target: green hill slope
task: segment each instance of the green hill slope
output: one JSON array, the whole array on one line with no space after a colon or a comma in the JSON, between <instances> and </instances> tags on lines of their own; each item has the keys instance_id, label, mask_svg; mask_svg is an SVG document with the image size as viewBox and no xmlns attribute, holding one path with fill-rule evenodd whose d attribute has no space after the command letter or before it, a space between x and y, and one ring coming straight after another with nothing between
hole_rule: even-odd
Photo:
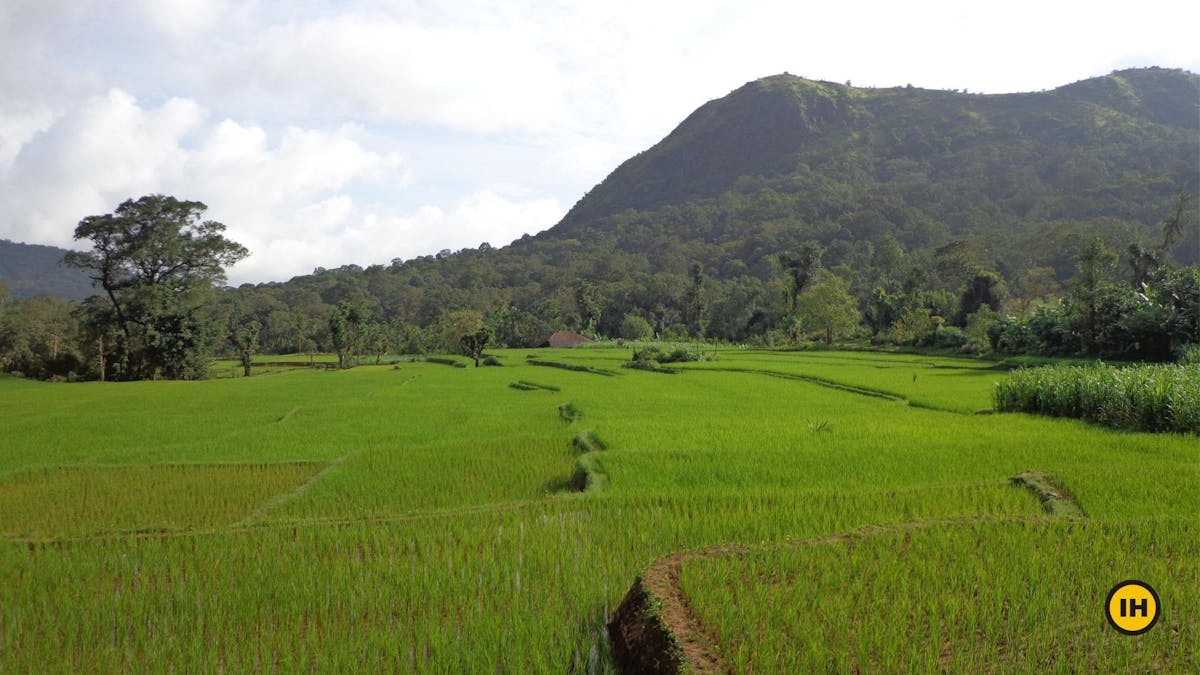
<instances>
[{"instance_id":1,"label":"green hill slope","mask_svg":"<svg viewBox=\"0 0 1200 675\"><path fill-rule=\"evenodd\" d=\"M273 350L303 350L294 325L322 326L339 301L364 305L375 319L405 325L404 349L421 349L444 342L455 309L492 315L508 344L538 344L553 328L594 329L605 335L618 335L627 316L647 321L655 332L682 334L696 329L703 311L707 336L742 342L789 324L786 272L780 258L814 239L825 249L821 262L844 278L866 317L874 300L917 295L939 316L954 317L967 282L976 269L992 271L1024 311L1047 296L1061 296L1076 270L1076 253L1098 236L1121 255L1132 245L1160 246L1163 218L1175 213L1180 191L1200 192L1200 131L1195 120L1200 78L1188 72L1152 68L1119 72L1039 93L980 95L913 88L865 89L783 75L758 80L701 107L660 143L625 162L585 196L556 227L498 249L484 247L364 269L353 265L241 291L245 305L261 307L262 322L277 313L263 339ZM1175 262L1195 263L1200 251L1200 233L1192 221L1174 246ZM880 313L880 326L895 319Z\"/></svg>"},{"instance_id":2,"label":"green hill slope","mask_svg":"<svg viewBox=\"0 0 1200 675\"><path fill-rule=\"evenodd\" d=\"M81 301L94 293L90 279L82 272L59 264L67 250L51 246L18 243L0 239L0 282L6 285L13 296L19 298L40 295L48 295Z\"/></svg>"},{"instance_id":3,"label":"green hill slope","mask_svg":"<svg viewBox=\"0 0 1200 675\"><path fill-rule=\"evenodd\" d=\"M760 79L698 109L660 143L628 160L577 203L559 227L566 233L629 209L651 210L734 192L752 193L766 189L786 194L803 194L803 215L842 221L865 201L886 201L898 214L882 214L893 225L903 226L907 209L944 224L952 231L1021 220L1075 219L1106 216L1153 222L1163 214L1162 203L1179 190L1196 187L1200 143L1195 108L1200 96L1200 77L1183 71L1152 68L1117 72L1040 93L981 95L914 88L865 89L783 75ZM850 234L869 237L877 233L850 227Z\"/></svg>"}]
</instances>

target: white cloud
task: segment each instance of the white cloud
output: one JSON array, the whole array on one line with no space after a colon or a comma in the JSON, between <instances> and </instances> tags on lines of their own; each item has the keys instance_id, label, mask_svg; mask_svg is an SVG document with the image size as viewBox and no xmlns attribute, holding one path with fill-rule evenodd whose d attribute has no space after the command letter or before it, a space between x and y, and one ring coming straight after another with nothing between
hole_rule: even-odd
<instances>
[{"instance_id":1,"label":"white cloud","mask_svg":"<svg viewBox=\"0 0 1200 675\"><path fill-rule=\"evenodd\" d=\"M4 234L20 240L69 245L75 224L86 215L109 212L124 199L159 192L204 201L210 206L210 215L257 239L268 241L274 233L302 229L314 219L294 218L319 204L336 203L339 192L361 183L388 181L401 186L405 174L401 156L367 151L355 140L360 128L348 124L329 132L288 127L274 144L263 128L226 119L214 126L206 125L207 113L194 101L172 98L158 107L144 108L128 93L116 89L92 98L47 125L40 117L24 125L45 127L38 133L13 134L20 151L5 150L9 158L0 174L0 192L8 197L0 203L0 219L10 225ZM22 120L5 118L0 128L21 127Z\"/></svg>"},{"instance_id":2,"label":"white cloud","mask_svg":"<svg viewBox=\"0 0 1200 675\"><path fill-rule=\"evenodd\" d=\"M232 52L215 78L220 85L251 86L312 108L303 114L364 117L389 122L412 123L483 133L511 131L531 132L554 125L567 118L560 73L553 62L538 50L538 37L519 24L492 26L429 26L385 16L352 13L269 27L240 52ZM245 78L246 64L255 65Z\"/></svg>"},{"instance_id":3,"label":"white cloud","mask_svg":"<svg viewBox=\"0 0 1200 675\"><path fill-rule=\"evenodd\" d=\"M141 23L155 32L175 41L188 42L193 38L228 24L230 15L238 12L238 4L223 0L137 0L129 4L127 10L132 19L141 19Z\"/></svg>"},{"instance_id":4,"label":"white cloud","mask_svg":"<svg viewBox=\"0 0 1200 675\"><path fill-rule=\"evenodd\" d=\"M16 239L69 246L75 224L86 215L110 212L124 199L158 192L207 203L206 216L227 224L227 236L251 249L252 256L230 271L230 280L237 282L287 278L326 265L385 263L396 257L412 257L445 248L474 247L486 240L501 246L527 232L548 228L564 214L557 200L531 194L516 185L486 186L456 200L450 209L432 204L408 210L371 196L404 190L411 171L400 154L369 151L362 143L363 128L349 123L330 131L287 127L274 138L263 126L226 119L212 125L201 106L187 99L171 99L159 106L144 108L127 92L116 90L90 99L31 136L0 175L0 192L14 198L0 202L0 221L21 224L5 234Z\"/></svg>"},{"instance_id":5,"label":"white cloud","mask_svg":"<svg viewBox=\"0 0 1200 675\"><path fill-rule=\"evenodd\" d=\"M55 114L46 106L6 106L0 102L0 174L7 169L23 146L33 138L36 134L45 130L54 122Z\"/></svg>"},{"instance_id":6,"label":"white cloud","mask_svg":"<svg viewBox=\"0 0 1200 675\"><path fill-rule=\"evenodd\" d=\"M1015 0L1003 6L944 0L813 5L762 0L612 1L483 0L436 4L414 0L299 0L287 3L229 0L0 0L0 237L64 245L81 216L111 211L124 198L157 191L203 201L255 255L237 268L234 278L259 280L353 262L364 264L490 242L497 245L553 224L563 210L625 159L660 139L696 107L758 77L788 71L808 77L878 86L905 85L993 92L1048 88L1122 67L1156 65L1200 70L1192 36L1200 8L1170 0L1143 0L1136 12L1103 3L1051 3Z\"/></svg>"},{"instance_id":7,"label":"white cloud","mask_svg":"<svg viewBox=\"0 0 1200 675\"><path fill-rule=\"evenodd\" d=\"M0 205L0 215L20 239L66 245L77 221L88 213L106 212L134 192L145 193L160 190L166 173L178 171L187 156L179 143L203 121L203 111L192 101L172 98L157 108L143 110L129 94L115 89L102 96L93 97L68 114L61 116L20 146L0 175L0 191L7 197Z\"/></svg>"},{"instance_id":8,"label":"white cloud","mask_svg":"<svg viewBox=\"0 0 1200 675\"><path fill-rule=\"evenodd\" d=\"M229 273L231 283L269 279L283 279L310 272L318 267L334 267L351 263L362 265L385 264L396 258L406 259L447 249L475 248L485 241L497 247L505 245L529 232L536 232L550 227L562 217L564 210L556 199L522 196L486 188L463 198L449 210L433 205L423 206L407 214L394 214L384 205L359 206L346 196L341 196L297 210L290 215L294 231L281 231L269 239L258 239L255 234L239 239L236 228L230 226L229 235L256 250L256 254L235 266Z\"/></svg>"}]
</instances>

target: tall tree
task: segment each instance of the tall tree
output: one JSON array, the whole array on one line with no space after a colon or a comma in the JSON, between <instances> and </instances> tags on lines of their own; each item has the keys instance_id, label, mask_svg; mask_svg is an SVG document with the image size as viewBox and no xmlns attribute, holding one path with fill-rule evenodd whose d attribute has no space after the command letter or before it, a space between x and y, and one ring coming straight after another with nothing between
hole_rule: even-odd
<instances>
[{"instance_id":1,"label":"tall tree","mask_svg":"<svg viewBox=\"0 0 1200 675\"><path fill-rule=\"evenodd\" d=\"M1187 224L1196 217L1194 209L1190 208L1190 204L1194 198L1193 194L1187 191L1180 191L1177 195L1174 213L1162 221L1162 229L1163 239L1158 253L1161 261L1166 262L1170 260L1170 256L1179 240L1183 235Z\"/></svg>"},{"instance_id":2,"label":"tall tree","mask_svg":"<svg viewBox=\"0 0 1200 675\"><path fill-rule=\"evenodd\" d=\"M243 314L241 316L230 316L227 331L227 341L236 354L243 369L243 375L248 378L251 374L252 358L259 348L259 340L261 325L253 315Z\"/></svg>"},{"instance_id":3,"label":"tall tree","mask_svg":"<svg viewBox=\"0 0 1200 675\"><path fill-rule=\"evenodd\" d=\"M201 218L207 207L201 202L179 200L171 196L153 195L123 202L112 214L88 216L79 222L74 234L75 240L90 240L92 251L68 253L63 262L86 271L97 287L104 291L111 314L98 314L96 318L114 323L122 338L112 351L123 363L122 374L128 379L143 379L161 376L172 378L193 378L202 376L206 369L206 358L213 341L214 325L204 306L215 286L224 282L226 267L249 255L244 247L223 237L224 224Z\"/></svg>"},{"instance_id":4,"label":"tall tree","mask_svg":"<svg viewBox=\"0 0 1200 675\"><path fill-rule=\"evenodd\" d=\"M808 333L821 332L827 345L832 343L835 337L842 337L852 332L858 327L861 317L856 299L850 294L844 281L836 275L826 272L820 280L814 283L798 298L795 319L800 332Z\"/></svg>"},{"instance_id":5,"label":"tall tree","mask_svg":"<svg viewBox=\"0 0 1200 675\"><path fill-rule=\"evenodd\" d=\"M986 306L996 312L1002 311L1002 291L1003 283L1000 277L992 271L977 269L974 275L965 286L960 299L960 308L955 321L956 325L965 327L969 316Z\"/></svg>"},{"instance_id":6,"label":"tall tree","mask_svg":"<svg viewBox=\"0 0 1200 675\"><path fill-rule=\"evenodd\" d=\"M1133 243L1128 246L1128 262L1131 273L1130 282L1133 287L1138 287L1150 281L1152 276L1157 270L1160 265L1159 254L1144 247L1138 243Z\"/></svg>"},{"instance_id":7,"label":"tall tree","mask_svg":"<svg viewBox=\"0 0 1200 675\"><path fill-rule=\"evenodd\" d=\"M328 332L331 345L338 358L338 369L347 368L347 358L360 352L362 345L365 327L370 318L370 311L360 305L355 305L343 300L331 314L328 320Z\"/></svg>"},{"instance_id":8,"label":"tall tree","mask_svg":"<svg viewBox=\"0 0 1200 675\"><path fill-rule=\"evenodd\" d=\"M490 330L486 326L483 326L471 332L464 334L460 339L460 346L464 354L470 357L474 360L474 367L479 368L482 353L488 342L491 336Z\"/></svg>"},{"instance_id":9,"label":"tall tree","mask_svg":"<svg viewBox=\"0 0 1200 675\"><path fill-rule=\"evenodd\" d=\"M1076 256L1077 275L1072 279L1072 295L1081 311L1080 321L1082 325L1081 336L1084 350L1092 354L1096 351L1099 328L1098 313L1101 302L1101 291L1109 283L1112 269L1118 258L1108 249L1101 237L1095 236Z\"/></svg>"},{"instance_id":10,"label":"tall tree","mask_svg":"<svg viewBox=\"0 0 1200 675\"><path fill-rule=\"evenodd\" d=\"M811 281L821 265L821 259L825 249L816 241L809 240L802 243L796 252L792 254L784 254L780 256L780 261L787 271L790 280L789 297L789 311L795 311L797 299Z\"/></svg>"},{"instance_id":11,"label":"tall tree","mask_svg":"<svg viewBox=\"0 0 1200 675\"><path fill-rule=\"evenodd\" d=\"M72 315L72 302L50 296L36 296L0 304L0 371L19 372L26 376L41 379L78 375L85 366L77 347L78 323Z\"/></svg>"},{"instance_id":12,"label":"tall tree","mask_svg":"<svg viewBox=\"0 0 1200 675\"><path fill-rule=\"evenodd\" d=\"M684 301L685 319L688 329L692 334L701 339L705 337L708 321L708 310L706 294L706 277L703 264L696 262L691 265L689 272L690 283L686 291Z\"/></svg>"},{"instance_id":13,"label":"tall tree","mask_svg":"<svg viewBox=\"0 0 1200 675\"><path fill-rule=\"evenodd\" d=\"M576 284L574 290L575 301L581 318L581 328L586 332L594 332L598 323L605 304L600 289L590 281L580 279Z\"/></svg>"}]
</instances>

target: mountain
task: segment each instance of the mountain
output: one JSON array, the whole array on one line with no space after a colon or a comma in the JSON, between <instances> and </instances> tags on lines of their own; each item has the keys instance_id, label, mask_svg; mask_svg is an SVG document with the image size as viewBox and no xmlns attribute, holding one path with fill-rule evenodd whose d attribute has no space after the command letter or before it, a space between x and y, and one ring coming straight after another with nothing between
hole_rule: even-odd
<instances>
[{"instance_id":1,"label":"mountain","mask_svg":"<svg viewBox=\"0 0 1200 675\"><path fill-rule=\"evenodd\" d=\"M988 95L907 87L871 89L781 75L759 79L699 108L659 143L623 163L582 198L556 227L501 248L483 247L364 268L352 265L234 292L262 318L265 349L302 350L299 325L323 327L336 304L347 302L404 331L406 349L421 349L442 342L464 310L488 315L509 345L557 327L619 335L626 319L648 322L660 334L695 333L738 342L790 325L787 256L817 243L824 249L820 262L844 280L873 331L896 319L879 308L916 304L941 317L964 317L960 301L972 279L1024 309L1064 292L1077 270L1076 256L1098 237L1122 259L1109 272L1114 280L1128 277L1127 253L1134 244L1155 252L1164 245L1164 221L1179 212L1183 229L1166 258L1190 265L1200 257L1200 231L1185 195L1200 193L1200 127L1197 123L1200 76L1180 70L1148 68L1120 71L1042 92Z\"/></svg>"},{"instance_id":2,"label":"mountain","mask_svg":"<svg viewBox=\"0 0 1200 675\"><path fill-rule=\"evenodd\" d=\"M771 340L793 327L798 252L808 252L840 279L872 332L884 332L910 309L962 325L983 300L1024 311L1066 293L1081 251L1091 249L1104 261L1095 239L1121 258L1101 275L1120 282L1159 258L1190 265L1200 257L1200 232L1188 194L1200 193L1200 127L1197 123L1200 77L1184 71L1149 68L1120 71L1042 92L987 95L906 87L871 89L782 75L757 80L700 107L659 143L623 163L582 198L556 227L498 249L488 246L368 267L347 265L282 282L235 288L224 299L258 318L264 351L303 351L328 342L326 327L336 307L390 328L403 349L455 348L454 336L486 314L500 343L527 347L560 328L618 335L649 327L662 335L703 335L732 341ZM38 267L43 278L60 280L69 273L56 264L63 251L52 251ZM1179 235L1163 224L1178 213ZM88 293L83 281L74 297ZM30 266L31 252L18 258Z\"/></svg>"},{"instance_id":3,"label":"mountain","mask_svg":"<svg viewBox=\"0 0 1200 675\"><path fill-rule=\"evenodd\" d=\"M61 260L68 250L50 246L20 243L0 239L0 282L6 285L13 296L18 298L47 295L80 301L95 293L90 279L81 271L60 265Z\"/></svg>"},{"instance_id":4,"label":"mountain","mask_svg":"<svg viewBox=\"0 0 1200 675\"><path fill-rule=\"evenodd\" d=\"M763 189L804 196L799 205L808 221L831 220L848 226L846 235L871 237L845 221L867 200L943 224L951 231L1015 222L1116 217L1152 223L1163 216L1163 202L1184 188L1195 192L1198 180L1200 76L1180 70L1152 68L1119 71L1045 92L985 95L904 87L872 89L809 80L785 74L754 81L699 108L658 144L623 163L576 204L558 228L569 236L588 225L627 210L644 211L718 197L728 192L753 193ZM903 213L883 214L890 225L903 229Z\"/></svg>"}]
</instances>

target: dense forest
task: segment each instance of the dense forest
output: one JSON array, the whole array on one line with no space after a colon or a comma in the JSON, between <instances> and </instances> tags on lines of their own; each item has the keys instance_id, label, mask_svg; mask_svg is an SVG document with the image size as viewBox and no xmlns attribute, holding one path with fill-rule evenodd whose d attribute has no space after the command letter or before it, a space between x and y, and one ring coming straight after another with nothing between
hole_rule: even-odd
<instances>
[{"instance_id":1,"label":"dense forest","mask_svg":"<svg viewBox=\"0 0 1200 675\"><path fill-rule=\"evenodd\" d=\"M698 109L660 143L625 162L577 203L557 227L499 248L487 245L368 267L348 265L279 282L222 289L204 307L194 347L236 354L330 351L345 363L386 353L461 350L467 343L534 347L556 328L621 338L686 338L779 346L852 340L959 350L1157 360L1181 358L1200 337L1200 228L1194 195L1200 192L1200 132L1196 117L1200 78L1184 71L1151 68L1122 71L1040 93L983 95L912 88L866 89L784 75L760 79ZM0 361L5 369L37 376L100 377L98 363L122 363L97 353L96 340L78 338L87 314L65 302L43 298L6 301L0 315ZM129 369L107 372L108 377L131 377Z\"/></svg>"}]
</instances>

